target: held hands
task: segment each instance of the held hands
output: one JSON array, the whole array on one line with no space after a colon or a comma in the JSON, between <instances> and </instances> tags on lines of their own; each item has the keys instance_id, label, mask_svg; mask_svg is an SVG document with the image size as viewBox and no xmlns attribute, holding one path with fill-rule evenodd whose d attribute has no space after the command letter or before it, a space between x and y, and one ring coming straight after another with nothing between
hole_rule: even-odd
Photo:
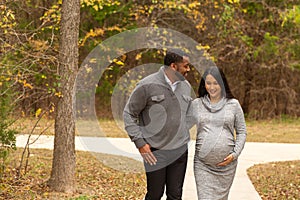
<instances>
[{"instance_id":1,"label":"held hands","mask_svg":"<svg viewBox=\"0 0 300 200\"><path fill-rule=\"evenodd\" d=\"M226 158L225 157L223 161L217 164L217 166L225 166L232 162L234 159L233 155L232 154L228 155Z\"/></svg>"},{"instance_id":2,"label":"held hands","mask_svg":"<svg viewBox=\"0 0 300 200\"><path fill-rule=\"evenodd\" d=\"M145 146L139 148L139 151L143 158L145 162L150 164L151 165L155 165L157 161L156 157L155 157L150 148L150 146L151 145L148 144L144 145Z\"/></svg>"}]
</instances>

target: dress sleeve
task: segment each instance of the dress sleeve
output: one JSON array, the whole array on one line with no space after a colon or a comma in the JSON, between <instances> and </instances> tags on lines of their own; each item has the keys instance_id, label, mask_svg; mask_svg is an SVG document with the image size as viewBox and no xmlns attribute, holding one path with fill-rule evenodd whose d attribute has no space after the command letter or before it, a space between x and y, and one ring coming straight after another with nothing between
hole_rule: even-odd
<instances>
[{"instance_id":1,"label":"dress sleeve","mask_svg":"<svg viewBox=\"0 0 300 200\"><path fill-rule=\"evenodd\" d=\"M244 147L246 141L246 137L247 133L245 119L243 111L238 101L235 107L235 115L234 126L236 133L236 140L233 155L235 160L236 159L237 159Z\"/></svg>"},{"instance_id":2,"label":"dress sleeve","mask_svg":"<svg viewBox=\"0 0 300 200\"><path fill-rule=\"evenodd\" d=\"M194 99L196 100L190 101L189 106L187 111L186 122L187 128L188 130L192 128L197 122L197 115L198 111L197 113L198 107L198 99Z\"/></svg>"},{"instance_id":3,"label":"dress sleeve","mask_svg":"<svg viewBox=\"0 0 300 200\"><path fill-rule=\"evenodd\" d=\"M143 134L140 127L140 115L142 111L145 107L147 103L147 99L145 89L143 86L137 86L131 95L125 106L123 113L123 116L125 128L132 142L134 142L137 148L139 148L145 145L147 143L146 142L143 138Z\"/></svg>"}]
</instances>

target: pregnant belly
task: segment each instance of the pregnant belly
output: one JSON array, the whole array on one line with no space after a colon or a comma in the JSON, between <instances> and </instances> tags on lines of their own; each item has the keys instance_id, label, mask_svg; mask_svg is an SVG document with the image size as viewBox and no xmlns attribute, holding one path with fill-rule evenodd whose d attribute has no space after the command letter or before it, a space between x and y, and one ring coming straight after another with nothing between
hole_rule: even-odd
<instances>
[{"instance_id":1,"label":"pregnant belly","mask_svg":"<svg viewBox=\"0 0 300 200\"><path fill-rule=\"evenodd\" d=\"M205 157L201 158L200 158L205 164L209 165L214 166L223 161L225 157L229 155L233 151L234 147L234 143L231 139L227 138L222 138L221 136L217 142L216 142L215 146L211 148L211 150L207 153ZM201 148L202 145L200 143L196 149L197 152L200 153L200 151L207 151L207 149L201 149Z\"/></svg>"},{"instance_id":2,"label":"pregnant belly","mask_svg":"<svg viewBox=\"0 0 300 200\"><path fill-rule=\"evenodd\" d=\"M223 161L225 157L229 155L232 151L234 146L232 146L224 144L224 145L218 147L214 147L207 155L208 156L205 156L203 160L206 163L204 164L212 165L214 166Z\"/></svg>"}]
</instances>

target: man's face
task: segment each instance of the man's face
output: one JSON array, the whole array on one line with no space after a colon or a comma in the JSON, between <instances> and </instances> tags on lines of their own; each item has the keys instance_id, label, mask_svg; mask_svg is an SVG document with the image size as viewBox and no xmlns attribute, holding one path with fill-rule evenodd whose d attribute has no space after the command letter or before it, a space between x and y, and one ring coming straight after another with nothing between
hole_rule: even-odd
<instances>
[{"instance_id":1,"label":"man's face","mask_svg":"<svg viewBox=\"0 0 300 200\"><path fill-rule=\"evenodd\" d=\"M179 63L174 64L174 69L179 72L179 73L185 77L186 77L189 71L190 71L190 67L189 58L185 56L183 56L183 61L181 62L177 62Z\"/></svg>"}]
</instances>

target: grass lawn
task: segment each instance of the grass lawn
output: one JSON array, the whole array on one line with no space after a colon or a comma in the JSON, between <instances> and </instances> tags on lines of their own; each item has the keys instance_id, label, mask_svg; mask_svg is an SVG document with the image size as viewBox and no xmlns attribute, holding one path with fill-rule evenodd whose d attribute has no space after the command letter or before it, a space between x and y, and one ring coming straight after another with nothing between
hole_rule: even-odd
<instances>
[{"instance_id":1,"label":"grass lawn","mask_svg":"<svg viewBox=\"0 0 300 200\"><path fill-rule=\"evenodd\" d=\"M248 130L247 141L250 142L265 142L286 143L300 143L300 118L298 119L281 120L259 121L247 121L247 132Z\"/></svg>"},{"instance_id":2,"label":"grass lawn","mask_svg":"<svg viewBox=\"0 0 300 200\"><path fill-rule=\"evenodd\" d=\"M51 169L51 159L52 152L48 150L31 150L32 156L30 157L28 173L20 179L15 178L17 164L22 150L18 149L17 151L12 153L10 157L10 164L0 182L0 199L102 199L141 199L145 191L145 177L142 168L141 163L127 158L101 154L97 154L96 157L84 152L77 152L77 178L78 192L71 196L50 192L46 186L45 181L49 178ZM300 161L286 161L255 165L248 169L248 175L263 200L274 199L299 199L300 193ZM247 121L247 128L248 132L247 141L252 142L300 143L300 119L287 119L281 120ZM128 137L123 128L122 123L104 119L96 122L78 122L77 135L90 136L121 137ZM28 134L32 132L37 135L42 132L44 134L53 135L54 131L54 124L53 120L42 120L33 131L32 128L35 123L36 119L22 119L16 123L15 128L22 130L22 133ZM107 167L96 158L98 156L103 160L124 163L130 163L130 165L123 165L132 173L126 173L121 170L115 170ZM195 126L191 132L193 140L195 137ZM99 127L94 131L93 127ZM129 168L134 165L134 169Z\"/></svg>"},{"instance_id":3,"label":"grass lawn","mask_svg":"<svg viewBox=\"0 0 300 200\"><path fill-rule=\"evenodd\" d=\"M247 142L265 142L288 143L300 143L300 118L298 119L272 120L255 121L249 120L246 121L248 134L247 137ZM123 127L123 123L117 121L105 119L101 119L101 120L93 122L93 121L76 122L77 130L75 135L88 136L116 137L128 137ZM34 130L31 129L37 120L35 119L21 119L16 123L15 127L20 131L25 134L29 134L33 131L33 134L40 134L43 130L45 135L54 135L54 120L46 120L44 119L39 122ZM191 138L195 140L196 130L194 126L191 131Z\"/></svg>"}]
</instances>

